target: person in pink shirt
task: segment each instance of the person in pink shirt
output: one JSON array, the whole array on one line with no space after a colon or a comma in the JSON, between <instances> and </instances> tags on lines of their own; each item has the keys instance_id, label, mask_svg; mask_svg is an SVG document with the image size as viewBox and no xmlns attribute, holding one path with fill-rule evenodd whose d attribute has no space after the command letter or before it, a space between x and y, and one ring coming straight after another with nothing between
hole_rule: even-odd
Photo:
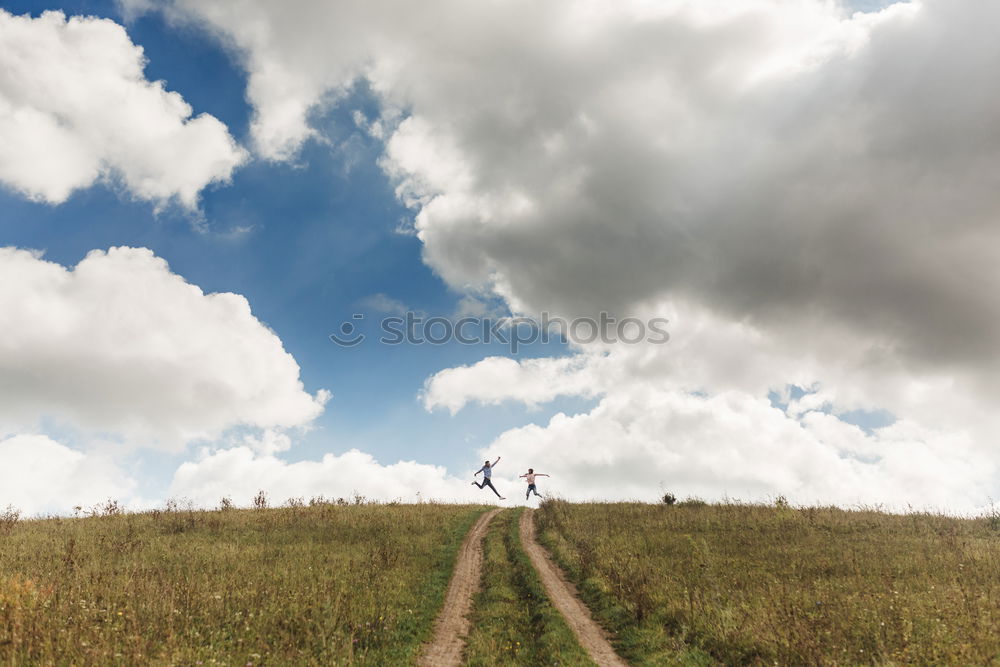
<instances>
[{"instance_id":1,"label":"person in pink shirt","mask_svg":"<svg viewBox=\"0 0 1000 667\"><path fill-rule=\"evenodd\" d=\"M541 497L536 488L535 479L538 476L551 476L544 473L535 473L533 468L529 468L527 473L520 475L520 478L525 478L528 485L526 493L526 501L533 491L537 497Z\"/></svg>"}]
</instances>

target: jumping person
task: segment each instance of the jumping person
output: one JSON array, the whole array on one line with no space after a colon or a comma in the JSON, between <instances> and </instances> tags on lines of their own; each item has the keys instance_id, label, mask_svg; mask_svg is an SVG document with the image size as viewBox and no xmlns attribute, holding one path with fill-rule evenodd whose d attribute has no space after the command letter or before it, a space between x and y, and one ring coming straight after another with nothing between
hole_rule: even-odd
<instances>
[{"instance_id":1,"label":"jumping person","mask_svg":"<svg viewBox=\"0 0 1000 667\"><path fill-rule=\"evenodd\" d=\"M487 460L482 468L475 473L477 476L481 471L483 474L483 479L482 483L472 482L472 485L479 487L481 489L488 486L493 490L500 500L505 500L505 497L501 496L494 486L491 480L492 468L494 466L499 462L500 458L499 456L492 464Z\"/></svg>"},{"instance_id":2,"label":"jumping person","mask_svg":"<svg viewBox=\"0 0 1000 667\"><path fill-rule=\"evenodd\" d=\"M532 492L538 497L541 497L536 488L535 479L538 476L551 476L543 473L534 473L533 468L529 468L528 472L519 476L521 478L526 478L527 483L528 485L526 493L526 501Z\"/></svg>"}]
</instances>

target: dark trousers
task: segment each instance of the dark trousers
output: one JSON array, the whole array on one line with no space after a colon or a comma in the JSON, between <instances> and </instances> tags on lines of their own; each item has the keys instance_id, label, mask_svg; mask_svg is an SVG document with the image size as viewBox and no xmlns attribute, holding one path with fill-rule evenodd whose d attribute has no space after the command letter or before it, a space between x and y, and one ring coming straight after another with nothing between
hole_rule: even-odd
<instances>
[{"instance_id":1,"label":"dark trousers","mask_svg":"<svg viewBox=\"0 0 1000 667\"><path fill-rule=\"evenodd\" d=\"M485 477L482 483L474 483L481 489L489 486L498 497L502 497L493 485L491 479Z\"/></svg>"},{"instance_id":2,"label":"dark trousers","mask_svg":"<svg viewBox=\"0 0 1000 667\"><path fill-rule=\"evenodd\" d=\"M532 492L537 496L541 497L536 488L535 484L529 484L527 488L526 497L526 501Z\"/></svg>"}]
</instances>

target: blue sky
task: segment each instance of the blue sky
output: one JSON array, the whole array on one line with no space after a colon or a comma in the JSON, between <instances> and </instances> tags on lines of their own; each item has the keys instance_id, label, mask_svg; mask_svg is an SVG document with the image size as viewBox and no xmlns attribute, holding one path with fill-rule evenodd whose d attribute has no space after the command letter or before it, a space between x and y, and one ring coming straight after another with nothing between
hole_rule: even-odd
<instances>
[{"instance_id":1,"label":"blue sky","mask_svg":"<svg viewBox=\"0 0 1000 667\"><path fill-rule=\"evenodd\" d=\"M567 399L528 411L521 406L473 407L453 417L445 411L427 412L417 400L424 380L442 368L474 362L490 354L505 353L504 346L422 345L383 346L376 343L378 314L365 305L366 298L382 293L428 315L452 315L462 295L448 288L421 259L421 243L412 235L397 232L401 224L411 224L413 213L398 202L391 183L376 164L383 146L357 128L350 115L355 109L375 117L378 104L361 84L343 101L314 120L330 143L307 142L293 163L256 161L238 170L229 184L210 187L202 193L201 216L172 205L162 212L102 185L79 191L59 206L29 201L11 190L0 190L0 237L5 245L44 250L47 259L72 267L92 249L124 245L149 248L168 261L173 271L207 292L233 292L247 296L256 317L273 329L299 364L306 390L328 389L335 396L310 433L300 436L287 457L290 462L359 448L386 462L406 459L467 468L479 459L475 452L503 431L530 421L545 421L558 411L584 409L591 401ZM246 75L218 43L196 28L168 24L159 14L145 14L127 24L128 36L145 50L147 79L165 81L167 89L181 93L197 114L207 112L224 122L238 141L248 142L248 123L252 110L245 100ZM8 1L2 5L8 12L37 14L47 9L124 21L114 2L41 3ZM133 463L153 493L165 492L175 466L187 456L144 453ZM370 340L356 348L340 348L327 338L355 313L366 313Z\"/></svg>"},{"instance_id":2,"label":"blue sky","mask_svg":"<svg viewBox=\"0 0 1000 667\"><path fill-rule=\"evenodd\" d=\"M501 8L436 0L422 8L306 2L293 14L275 4L124 1L2 4L12 44L39 63L13 59L0 83L0 133L13 147L0 157L0 246L44 251L44 260L72 268L96 249L145 248L169 263L169 273L133 253L88 259L108 298L95 300L81 271L75 296L49 289L42 261L0 257L29 287L0 294L12 314L49 298L55 323L94 318L77 332L95 351L39 342L58 329L11 320L11 342L0 361L10 409L0 410L0 458L43 462L39 480L62 474L94 496L121 494L138 508L180 493L203 505L226 493L240 500L264 485L276 496L361 492L377 497L472 499L465 476L489 453L509 459L508 484L523 465L557 470L552 491L571 498L654 498L664 487L686 496L760 498L781 494L807 502L911 502L915 479L938 489L926 502L973 508L997 486L991 472L970 463L997 426L989 410L994 306L972 295L962 280L991 285L990 262L949 223L959 215L969 233L989 237L995 190L961 174L991 164L989 104L948 82L991 75L994 56L976 11L935 0L866 17L889 2L720 3L608 6L604 15L565 0L547 10L516 0ZM503 344L385 345L377 343L380 300L429 316L455 317L472 296L492 313L546 311L566 318L604 314L671 320L669 345L532 344L513 355ZM253 317L176 288L175 275L209 293L242 294ZM46 9L109 19L125 27L118 35L93 22L79 26L36 19ZM329 340L354 314L363 314L364 344L346 349ZM33 510L64 511L71 495L44 497L24 489L11 497ZM130 336L140 349L125 370L103 343ZM271 329L297 364L301 389L267 337ZM61 395L94 372L94 399ZM144 49L144 72L126 71L131 43ZM177 117L180 98L207 123ZM148 302L128 292L135 281L149 281ZM71 169L92 158L103 178ZM129 395L146 378L154 387L147 396ZM159 322L164 330L135 329L135 322ZM118 415L105 404L125 396Z\"/></svg>"}]
</instances>

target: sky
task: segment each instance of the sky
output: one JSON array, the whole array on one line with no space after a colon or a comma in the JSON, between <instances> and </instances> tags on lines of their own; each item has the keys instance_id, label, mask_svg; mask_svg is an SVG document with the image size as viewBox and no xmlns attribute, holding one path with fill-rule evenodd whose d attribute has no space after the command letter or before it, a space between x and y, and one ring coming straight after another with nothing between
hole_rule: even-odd
<instances>
[{"instance_id":1,"label":"sky","mask_svg":"<svg viewBox=\"0 0 1000 667\"><path fill-rule=\"evenodd\" d=\"M571 500L656 500L665 493L706 498L977 512L997 498L998 302L998 138L1000 95L993 84L1000 54L989 29L1000 9L974 2L694 1L329 2L80 0L73 2L0 2L0 502L31 514L64 514L114 498L134 510L162 505L169 497L212 508L225 496L244 506L262 489L276 505L290 498L363 496L381 500L494 501L469 483L484 459L502 458L493 477L512 503L520 503L526 468L550 473L540 490ZM503 318L623 321L669 332L655 340L622 330L601 341L575 336L513 347L502 340L386 345L380 321L406 315L512 334Z\"/></svg>"}]
</instances>

